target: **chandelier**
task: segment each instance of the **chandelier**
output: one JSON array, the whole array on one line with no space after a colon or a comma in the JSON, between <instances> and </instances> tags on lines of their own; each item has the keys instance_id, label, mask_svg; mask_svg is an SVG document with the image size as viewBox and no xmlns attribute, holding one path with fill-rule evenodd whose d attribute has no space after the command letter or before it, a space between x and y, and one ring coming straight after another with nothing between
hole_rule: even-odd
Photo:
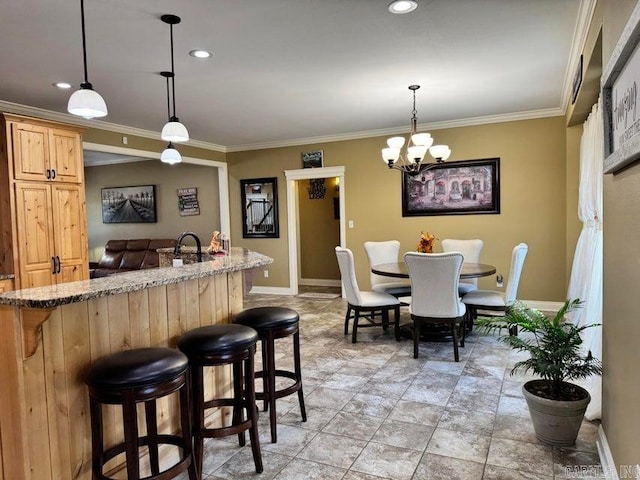
<instances>
[{"instance_id":1,"label":"chandelier","mask_svg":"<svg viewBox=\"0 0 640 480\"><path fill-rule=\"evenodd\" d=\"M387 147L382 149L382 158L384 162L391 169L397 169L409 174L413 175L442 163L450 157L451 149L446 145L432 145L434 140L429 133L417 133L417 128L416 91L421 87L418 85L412 85L408 87L413 93L413 106L411 122L411 131L404 156L401 153L402 148L405 144L405 138L400 136L392 137L387 140ZM427 151L437 161L434 163L422 163Z\"/></svg>"}]
</instances>

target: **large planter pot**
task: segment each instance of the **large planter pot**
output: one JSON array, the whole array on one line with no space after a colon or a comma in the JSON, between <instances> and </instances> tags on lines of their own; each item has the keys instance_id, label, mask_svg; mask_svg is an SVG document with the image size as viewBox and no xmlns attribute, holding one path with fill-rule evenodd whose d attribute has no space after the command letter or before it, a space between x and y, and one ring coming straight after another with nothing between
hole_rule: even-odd
<instances>
[{"instance_id":1,"label":"large planter pot","mask_svg":"<svg viewBox=\"0 0 640 480\"><path fill-rule=\"evenodd\" d=\"M530 392L537 390L535 385L549 383L545 380L532 380L523 385L522 390L528 406L536 435L539 440L545 444L557 446L569 446L575 443L586 409L591 399L589 393L581 387L571 384L578 390L584 393L584 399L572 401L564 401L552 400L540 397Z\"/></svg>"}]
</instances>

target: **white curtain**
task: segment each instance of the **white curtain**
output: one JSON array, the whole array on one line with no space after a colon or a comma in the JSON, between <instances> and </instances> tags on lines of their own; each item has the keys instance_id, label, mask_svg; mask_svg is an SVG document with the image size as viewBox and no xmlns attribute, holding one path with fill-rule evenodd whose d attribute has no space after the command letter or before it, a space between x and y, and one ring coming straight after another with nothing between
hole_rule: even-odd
<instances>
[{"instance_id":1,"label":"white curtain","mask_svg":"<svg viewBox=\"0 0 640 480\"><path fill-rule=\"evenodd\" d=\"M579 325L602 323L603 238L602 225L602 204L604 143L602 103L600 100L593 108L584 125L580 151L579 217L584 225L577 243L568 290L568 299L579 298L584 301L584 306L571 314L571 321ZM601 376L590 376L582 385L589 391L592 399L585 414L590 421L601 417L602 388ZM602 326L583 330L583 346L585 351L590 350L595 358L602 359Z\"/></svg>"}]
</instances>

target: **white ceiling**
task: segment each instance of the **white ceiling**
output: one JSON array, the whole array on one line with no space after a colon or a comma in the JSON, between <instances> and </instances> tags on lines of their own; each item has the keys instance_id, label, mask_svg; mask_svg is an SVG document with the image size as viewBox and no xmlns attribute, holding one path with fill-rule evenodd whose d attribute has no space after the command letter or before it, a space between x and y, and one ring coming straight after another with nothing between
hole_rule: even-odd
<instances>
[{"instance_id":1,"label":"white ceiling","mask_svg":"<svg viewBox=\"0 0 640 480\"><path fill-rule=\"evenodd\" d=\"M89 79L106 100L110 115L84 125L122 125L159 133L166 119L166 83L157 72L170 69L169 27L158 18L167 12L181 16L182 22L174 27L177 114L190 131L192 139L228 150L308 142L312 138L339 138L408 128L411 108L410 84L421 84L417 104L419 123L434 127L482 122L482 116L495 120L563 114L566 105L590 0L419 0L419 9L408 15L391 15L384 0L85 0ZM0 15L0 110L21 110L13 103L65 114L69 92L51 87L52 82L67 81L77 87L83 81L79 0L2 0ZM214 51L213 59L199 60L187 55L195 47Z\"/></svg>"}]
</instances>

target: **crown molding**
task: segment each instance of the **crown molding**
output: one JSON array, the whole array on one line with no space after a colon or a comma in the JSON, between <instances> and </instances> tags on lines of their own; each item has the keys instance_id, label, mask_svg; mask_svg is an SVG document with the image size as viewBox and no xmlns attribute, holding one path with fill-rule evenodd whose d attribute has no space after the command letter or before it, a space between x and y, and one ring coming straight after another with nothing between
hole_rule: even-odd
<instances>
[{"instance_id":1,"label":"crown molding","mask_svg":"<svg viewBox=\"0 0 640 480\"><path fill-rule=\"evenodd\" d=\"M580 56L584 50L590 27L595 11L597 0L581 0L579 7L578 16L573 35L569 57L569 61L567 65L562 91L561 105L563 105L563 114L566 114L571 99L574 75L579 62Z\"/></svg>"},{"instance_id":2,"label":"crown molding","mask_svg":"<svg viewBox=\"0 0 640 480\"><path fill-rule=\"evenodd\" d=\"M360 139L398 134L407 134L408 127L401 127L340 134L303 138L297 139L230 146L226 148L226 153L305 145ZM561 116L565 114L564 109L560 108L545 109L528 111L455 120L418 124L418 130L437 130L497 123Z\"/></svg>"},{"instance_id":3,"label":"crown molding","mask_svg":"<svg viewBox=\"0 0 640 480\"><path fill-rule=\"evenodd\" d=\"M161 140L159 132L152 131L103 121L83 118L68 114L0 100L0 110L9 113L35 117L40 119L54 121L88 128L92 128L157 140ZM210 143L196 140L190 140L180 144L203 149L225 153L227 151L225 146Z\"/></svg>"}]
</instances>

